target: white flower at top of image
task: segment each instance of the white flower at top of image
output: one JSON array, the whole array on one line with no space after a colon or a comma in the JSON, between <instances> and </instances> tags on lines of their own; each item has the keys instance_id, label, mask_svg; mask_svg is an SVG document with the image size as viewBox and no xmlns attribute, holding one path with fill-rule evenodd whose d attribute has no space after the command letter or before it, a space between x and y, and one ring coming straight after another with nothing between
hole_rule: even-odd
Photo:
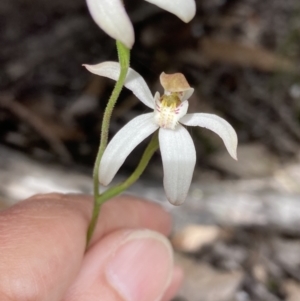
<instances>
[{"instance_id":1,"label":"white flower at top of image","mask_svg":"<svg viewBox=\"0 0 300 301\"><path fill-rule=\"evenodd\" d=\"M160 77L160 81L164 89L164 93L161 97L157 91L153 98L149 88L144 80L137 72L130 68L125 81L125 86L132 91L139 100L154 111L150 113L142 114L128 122L112 139L109 143L104 153L100 164L99 173L99 180L101 184L106 185L110 183L125 160L135 147L154 132L159 129L159 145L162 158L164 175L164 187L168 200L175 205L179 205L183 203L188 193L196 161L196 153L194 144L190 135L184 126L197 126L204 127L218 134L222 139L230 155L237 160L236 153L238 140L236 133L232 126L225 120L213 114L201 113L197 113L187 114L188 106L188 99L193 94L194 89L190 87L183 74L179 73L169 75L162 73ZM120 72L120 67L119 63L113 62L105 62L95 65L84 65L88 70L95 74L117 80Z\"/></svg>"},{"instance_id":2,"label":"white flower at top of image","mask_svg":"<svg viewBox=\"0 0 300 301\"><path fill-rule=\"evenodd\" d=\"M131 49L134 43L134 30L131 22L125 10L123 0L87 0L87 4L91 15L100 28L113 38L120 41L130 49ZM156 5L161 8L174 14L187 23L195 16L196 10L195 0L146 0L146 1Z\"/></svg>"}]
</instances>

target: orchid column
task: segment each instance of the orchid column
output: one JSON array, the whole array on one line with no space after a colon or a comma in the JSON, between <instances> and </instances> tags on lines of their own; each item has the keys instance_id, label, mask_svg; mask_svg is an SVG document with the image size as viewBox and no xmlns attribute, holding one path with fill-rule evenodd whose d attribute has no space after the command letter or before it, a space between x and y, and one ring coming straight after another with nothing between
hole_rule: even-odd
<instances>
[{"instance_id":1,"label":"orchid column","mask_svg":"<svg viewBox=\"0 0 300 301\"><path fill-rule=\"evenodd\" d=\"M96 23L109 35L116 40L118 54L120 66L120 70L116 84L106 107L103 118L101 130L100 144L95 163L93 176L94 182L94 206L92 219L88 230L87 243L89 242L94 230L98 217L101 206L104 201L99 192L99 168L103 154L107 145L110 121L113 110L124 84L130 63L130 52L135 40L133 27L125 10L122 0L87 0L87 4L91 15ZM194 17L196 10L195 0L145 0L176 15L185 22L189 22ZM145 151L146 158L143 156L144 161L139 164L137 169L140 171L141 164L146 168L145 162L149 161L154 152L154 145L157 144L157 139L152 139L149 146Z\"/></svg>"}]
</instances>

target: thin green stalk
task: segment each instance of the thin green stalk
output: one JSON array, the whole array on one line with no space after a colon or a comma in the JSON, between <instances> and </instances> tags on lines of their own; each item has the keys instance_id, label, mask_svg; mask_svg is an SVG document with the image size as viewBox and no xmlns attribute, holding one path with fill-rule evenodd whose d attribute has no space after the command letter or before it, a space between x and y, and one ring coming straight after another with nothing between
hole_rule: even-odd
<instances>
[{"instance_id":1,"label":"thin green stalk","mask_svg":"<svg viewBox=\"0 0 300 301\"><path fill-rule=\"evenodd\" d=\"M101 131L100 143L94 166L93 175L94 206L91 220L88 231L88 242L92 235L98 218L101 205L99 202L99 167L101 160L102 156L107 145L108 139L109 129L111 116L115 105L122 89L124 85L130 62L130 50L124 45L120 41L116 41L116 44L120 66L120 74L105 109L102 122Z\"/></svg>"},{"instance_id":2,"label":"thin green stalk","mask_svg":"<svg viewBox=\"0 0 300 301\"><path fill-rule=\"evenodd\" d=\"M94 189L95 203L99 193L99 167L102 156L107 145L109 131L110 121L113 110L124 84L129 67L130 61L130 50L124 45L118 41L116 43L117 48L120 66L121 68L119 78L116 83L111 95L110 99L109 99L104 113L103 118L101 129L101 133L99 149L96 158L95 162L93 175L94 183Z\"/></svg>"},{"instance_id":3,"label":"thin green stalk","mask_svg":"<svg viewBox=\"0 0 300 301\"><path fill-rule=\"evenodd\" d=\"M118 195L127 189L138 180L141 175L144 171L153 155L159 146L158 137L158 131L152 137L152 138L144 152L142 157L138 165L134 171L129 178L127 178L124 182L112 187L108 189L102 194L98 195L97 202L98 210L104 202ZM99 210L96 214L94 209L92 220L89 227L87 237L87 245L91 238L98 218Z\"/></svg>"},{"instance_id":4,"label":"thin green stalk","mask_svg":"<svg viewBox=\"0 0 300 301\"><path fill-rule=\"evenodd\" d=\"M92 216L88 229L87 234L87 238L86 247L87 247L91 239L95 229L99 214L100 213L101 203L97 202L98 199L94 198L94 204Z\"/></svg>"}]
</instances>

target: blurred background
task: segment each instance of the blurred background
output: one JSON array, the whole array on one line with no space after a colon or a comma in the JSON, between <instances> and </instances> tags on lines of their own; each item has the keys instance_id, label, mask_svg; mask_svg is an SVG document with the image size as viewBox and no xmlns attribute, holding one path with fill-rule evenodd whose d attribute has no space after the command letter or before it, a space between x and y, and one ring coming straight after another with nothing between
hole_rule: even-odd
<instances>
[{"instance_id":1,"label":"blurred background","mask_svg":"<svg viewBox=\"0 0 300 301\"><path fill-rule=\"evenodd\" d=\"M188 199L182 207L173 207L166 202L162 186L162 168L159 153L155 155L142 178L129 191L161 202L174 216L174 230L171 239L176 252L176 259L186 270L186 280L183 288L176 300L197 301L300 301L300 39L300 4L298 0L197 0L197 16L187 25L174 16L144 1L132 0L124 3L134 25L136 40L131 56L131 66L143 76L153 92L162 91L158 79L161 72L183 72L195 91L190 101L189 112L204 112L219 114L233 125L239 136L238 163L231 159L219 137L206 129L189 128L197 149L197 165ZM114 42L95 25L89 14L84 0L0 0L0 208L4 208L33 194L53 191L90 193L92 189L91 173L99 142L99 132L103 110L113 87L113 81L89 74L81 65L85 63L93 64L108 60L117 60ZM111 123L111 136L135 116L148 111L129 91L123 90ZM120 181L133 170L146 145L147 140L132 153L115 181Z\"/></svg>"}]
</instances>

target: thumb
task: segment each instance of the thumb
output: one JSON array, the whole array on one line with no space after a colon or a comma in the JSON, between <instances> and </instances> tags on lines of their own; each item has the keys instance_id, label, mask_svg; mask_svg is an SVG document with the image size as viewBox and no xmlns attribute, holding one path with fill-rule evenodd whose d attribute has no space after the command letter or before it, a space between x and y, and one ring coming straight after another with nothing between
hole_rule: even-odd
<instances>
[{"instance_id":1,"label":"thumb","mask_svg":"<svg viewBox=\"0 0 300 301\"><path fill-rule=\"evenodd\" d=\"M92 301L101 299L108 301L157 301L161 299L168 287L171 281L173 272L173 255L171 246L167 239L160 234L149 230L120 230L112 233L96 244L89 250L85 257L79 274L70 288L64 300L69 301Z\"/></svg>"}]
</instances>

